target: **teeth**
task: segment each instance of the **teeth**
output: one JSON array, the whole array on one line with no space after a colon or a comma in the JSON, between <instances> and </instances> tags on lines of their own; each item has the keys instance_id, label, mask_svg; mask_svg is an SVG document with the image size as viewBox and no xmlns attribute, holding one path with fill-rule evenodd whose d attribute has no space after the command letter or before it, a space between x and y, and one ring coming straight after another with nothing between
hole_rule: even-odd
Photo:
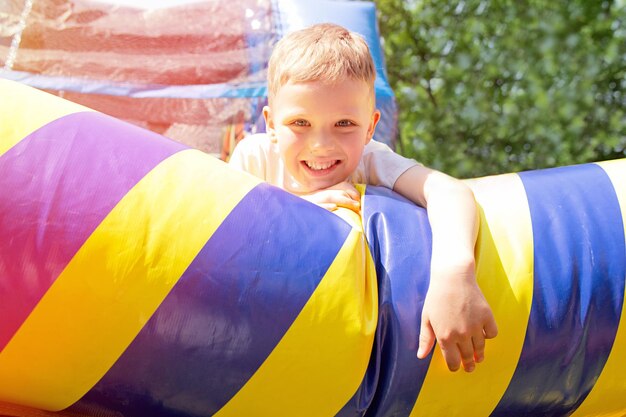
<instances>
[{"instance_id":1,"label":"teeth","mask_svg":"<svg viewBox=\"0 0 626 417\"><path fill-rule=\"evenodd\" d=\"M329 168L334 165L336 161L323 162L309 161L305 161L306 165L311 169L316 170L324 170Z\"/></svg>"}]
</instances>

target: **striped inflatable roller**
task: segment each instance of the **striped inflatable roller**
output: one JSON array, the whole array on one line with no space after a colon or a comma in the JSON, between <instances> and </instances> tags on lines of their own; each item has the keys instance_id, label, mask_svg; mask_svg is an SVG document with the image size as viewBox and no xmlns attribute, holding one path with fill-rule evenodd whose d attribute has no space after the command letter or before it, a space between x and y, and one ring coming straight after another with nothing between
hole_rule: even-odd
<instances>
[{"instance_id":1,"label":"striped inflatable roller","mask_svg":"<svg viewBox=\"0 0 626 417\"><path fill-rule=\"evenodd\" d=\"M425 361L415 358L420 315L429 280L430 232L425 211L384 188L363 188L362 219L345 209L333 214L230 168L216 159L155 134L15 82L0 79L0 416L119 416L130 417L263 416L623 416L626 412L626 326L622 325L626 256L623 209L626 205L626 160L504 175L469 180L481 208L481 226L477 250L478 279L499 323L499 337L487 343L487 358L472 374L449 372L438 349Z\"/></svg>"}]
</instances>

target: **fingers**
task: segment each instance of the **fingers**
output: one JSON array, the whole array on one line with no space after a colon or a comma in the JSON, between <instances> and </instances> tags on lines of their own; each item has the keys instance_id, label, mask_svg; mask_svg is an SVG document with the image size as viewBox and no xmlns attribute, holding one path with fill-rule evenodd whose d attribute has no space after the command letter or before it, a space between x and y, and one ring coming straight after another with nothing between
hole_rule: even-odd
<instances>
[{"instance_id":1,"label":"fingers","mask_svg":"<svg viewBox=\"0 0 626 417\"><path fill-rule=\"evenodd\" d=\"M422 319L422 323L419 336L419 345L417 353L417 357L420 359L426 358L432 349L436 340L434 331L430 325L427 320Z\"/></svg>"},{"instance_id":2,"label":"fingers","mask_svg":"<svg viewBox=\"0 0 626 417\"><path fill-rule=\"evenodd\" d=\"M344 194L337 197L334 201L339 207L344 207L358 212L360 208L360 202L359 200L355 200L352 198L344 191Z\"/></svg>"},{"instance_id":3,"label":"fingers","mask_svg":"<svg viewBox=\"0 0 626 417\"><path fill-rule=\"evenodd\" d=\"M484 337L488 339L492 339L496 337L498 333L498 329L495 321L493 317L491 317L491 319L487 321L487 322L484 327Z\"/></svg>"},{"instance_id":4,"label":"fingers","mask_svg":"<svg viewBox=\"0 0 626 417\"><path fill-rule=\"evenodd\" d=\"M440 349L450 371L455 372L460 369L461 365L466 372L471 372L475 370L477 360L475 358L475 353L474 346L471 339L460 343L440 343Z\"/></svg>"},{"instance_id":5,"label":"fingers","mask_svg":"<svg viewBox=\"0 0 626 417\"><path fill-rule=\"evenodd\" d=\"M450 371L455 372L460 368L461 362L461 356L459 348L456 344L450 343L440 343L439 345L442 354Z\"/></svg>"},{"instance_id":6,"label":"fingers","mask_svg":"<svg viewBox=\"0 0 626 417\"><path fill-rule=\"evenodd\" d=\"M344 181L329 188L329 189L338 190L344 191L349 198L355 201L360 201L361 196L359 192L357 190L354 185L348 182Z\"/></svg>"},{"instance_id":7,"label":"fingers","mask_svg":"<svg viewBox=\"0 0 626 417\"><path fill-rule=\"evenodd\" d=\"M352 198L353 195L352 190L343 188L339 188L335 189L325 189L301 196L302 198L328 210L333 211L340 207L351 209L358 213L360 209L360 196L357 191L358 198L356 200Z\"/></svg>"},{"instance_id":8,"label":"fingers","mask_svg":"<svg viewBox=\"0 0 626 417\"><path fill-rule=\"evenodd\" d=\"M318 205L323 208L330 211L333 211L337 209L337 205L332 203L319 203Z\"/></svg>"},{"instance_id":9,"label":"fingers","mask_svg":"<svg viewBox=\"0 0 626 417\"><path fill-rule=\"evenodd\" d=\"M474 359L476 363L480 363L484 360L485 342L485 338L483 337L477 336L479 337L474 337L472 338L472 342L474 354Z\"/></svg>"},{"instance_id":10,"label":"fingers","mask_svg":"<svg viewBox=\"0 0 626 417\"><path fill-rule=\"evenodd\" d=\"M474 353L474 359L476 363L481 363L484 359L485 351L486 339L492 339L496 337L498 333L498 331L498 330L494 319L488 320L484 327L483 334L472 337L472 341Z\"/></svg>"},{"instance_id":11,"label":"fingers","mask_svg":"<svg viewBox=\"0 0 626 417\"><path fill-rule=\"evenodd\" d=\"M358 212L360 208L360 194L354 190L357 198L355 199L353 194L351 190L347 189L334 189L332 190L325 190L320 193L321 198L323 198L323 202L327 204L329 203L333 204L337 207L342 207L350 209Z\"/></svg>"},{"instance_id":12,"label":"fingers","mask_svg":"<svg viewBox=\"0 0 626 417\"><path fill-rule=\"evenodd\" d=\"M359 201L360 201L361 196L360 194L352 184L347 184L350 186L346 189L344 189L344 190L349 197L353 200L358 202Z\"/></svg>"},{"instance_id":13,"label":"fingers","mask_svg":"<svg viewBox=\"0 0 626 417\"><path fill-rule=\"evenodd\" d=\"M475 347L473 343L473 337L462 342L457 343L455 340L439 341L440 349L450 371L455 372L463 365L464 370L471 373L475 368L475 363L480 361L475 359ZM420 360L426 358L434 346L436 338L433 330L427 319L423 318L419 336L419 346L417 356ZM481 357L484 356L484 338L482 338L482 346ZM478 346L480 346L480 338L476 338Z\"/></svg>"},{"instance_id":14,"label":"fingers","mask_svg":"<svg viewBox=\"0 0 626 417\"><path fill-rule=\"evenodd\" d=\"M455 372L462 366L466 372L471 372L475 370L476 364L484 361L485 356L486 338L484 334L480 334L469 338L462 339L452 338L445 340L438 340L439 346L442 354L450 371ZM420 349L418 352L418 358L425 358L432 346L431 336L434 340L434 334L430 333L423 336L423 330L420 334ZM428 345L428 351L425 349Z\"/></svg>"},{"instance_id":15,"label":"fingers","mask_svg":"<svg viewBox=\"0 0 626 417\"><path fill-rule=\"evenodd\" d=\"M463 343L458 345L459 349L462 363L463 367L466 372L472 372L475 368L475 355L474 346L471 339Z\"/></svg>"}]
</instances>

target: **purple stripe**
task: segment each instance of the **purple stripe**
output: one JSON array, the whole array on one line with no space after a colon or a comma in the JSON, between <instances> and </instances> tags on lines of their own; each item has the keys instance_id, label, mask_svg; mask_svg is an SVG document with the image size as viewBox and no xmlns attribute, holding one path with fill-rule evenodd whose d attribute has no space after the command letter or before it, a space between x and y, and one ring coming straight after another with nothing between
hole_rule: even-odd
<instances>
[{"instance_id":1,"label":"purple stripe","mask_svg":"<svg viewBox=\"0 0 626 417\"><path fill-rule=\"evenodd\" d=\"M378 286L378 325L370 363L362 383L355 395L337 415L338 417L359 416L387 416L404 417L409 415L421 389L433 354L422 360L416 359L422 310L430 279L431 231L426 210L388 189L381 187L367 186L363 207L363 222L371 254L375 263Z\"/></svg>"},{"instance_id":2,"label":"purple stripe","mask_svg":"<svg viewBox=\"0 0 626 417\"><path fill-rule=\"evenodd\" d=\"M621 316L626 268L623 219L614 186L604 170L595 163L519 173L527 195L532 222L534 249L534 283L532 304L526 336L518 364L507 389L492 416L564 416L572 414L586 398L601 374L613 346Z\"/></svg>"},{"instance_id":3,"label":"purple stripe","mask_svg":"<svg viewBox=\"0 0 626 417\"><path fill-rule=\"evenodd\" d=\"M65 116L46 125L29 135L0 157L0 237L0 315L2 319L0 329L0 350L3 349L60 273L102 220L129 190L156 165L167 157L185 147L153 133L97 112L82 112Z\"/></svg>"},{"instance_id":4,"label":"purple stripe","mask_svg":"<svg viewBox=\"0 0 626 417\"><path fill-rule=\"evenodd\" d=\"M80 411L102 409L115 410L126 416L208 416L218 411L239 391L273 350L305 305L342 247L351 229L341 218L329 212L267 184L260 184L246 195L219 227L144 328L125 352L103 378L72 410ZM293 352L294 361L302 361L301 352ZM291 364L285 363L286 371Z\"/></svg>"}]
</instances>

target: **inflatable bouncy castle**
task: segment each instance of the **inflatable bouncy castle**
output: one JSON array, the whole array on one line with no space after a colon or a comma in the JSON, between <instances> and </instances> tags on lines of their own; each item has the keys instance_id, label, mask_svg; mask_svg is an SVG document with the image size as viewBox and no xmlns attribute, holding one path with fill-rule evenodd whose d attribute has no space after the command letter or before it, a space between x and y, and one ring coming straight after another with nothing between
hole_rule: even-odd
<instances>
[{"instance_id":1,"label":"inflatable bouncy castle","mask_svg":"<svg viewBox=\"0 0 626 417\"><path fill-rule=\"evenodd\" d=\"M384 116L378 126L378 139L394 146L396 134L396 105L386 77L377 29L375 6L369 2L318 0L59 0L5 0L0 3L0 77L17 81L52 93L112 116L151 130L226 160L235 143L246 134L264 130L261 111L266 101L266 67L273 45L286 33L321 21L334 21L362 34L369 43L377 68L376 103Z\"/></svg>"},{"instance_id":2,"label":"inflatable bouncy castle","mask_svg":"<svg viewBox=\"0 0 626 417\"><path fill-rule=\"evenodd\" d=\"M322 20L336 21L364 34L380 67L376 101L390 123L382 137L392 138L395 106L382 69L373 5L363 2L244 0L201 2L154 0L169 7L141 9L118 2L11 0L0 3L0 266L0 415L26 417L377 416L623 416L626 412L626 326L624 307L626 264L624 213L626 205L626 159L468 180L480 207L481 225L476 251L478 281L498 321L499 336L487 344L486 360L472 374L449 372L437 348L426 360L416 359L421 310L429 284L430 230L425 211L384 188L362 187L361 216L343 209L331 213L240 172L233 172L215 156L228 156L224 143L237 141L241 122L252 132L265 98L263 70L272 44L284 32Z\"/></svg>"},{"instance_id":3,"label":"inflatable bouncy castle","mask_svg":"<svg viewBox=\"0 0 626 417\"><path fill-rule=\"evenodd\" d=\"M626 257L624 215L626 204L626 162L622 160L488 177L468 181L480 205L481 225L476 251L478 280L499 324L499 336L487 344L487 359L472 374L449 372L438 349L425 361L415 358L420 316L429 278L430 233L425 211L384 188L363 188L361 216L349 211L330 212L239 172L211 156L125 122L18 83L0 79L0 273L0 414L12 416L469 416L622 416L626 411L626 328L623 310Z\"/></svg>"}]
</instances>

